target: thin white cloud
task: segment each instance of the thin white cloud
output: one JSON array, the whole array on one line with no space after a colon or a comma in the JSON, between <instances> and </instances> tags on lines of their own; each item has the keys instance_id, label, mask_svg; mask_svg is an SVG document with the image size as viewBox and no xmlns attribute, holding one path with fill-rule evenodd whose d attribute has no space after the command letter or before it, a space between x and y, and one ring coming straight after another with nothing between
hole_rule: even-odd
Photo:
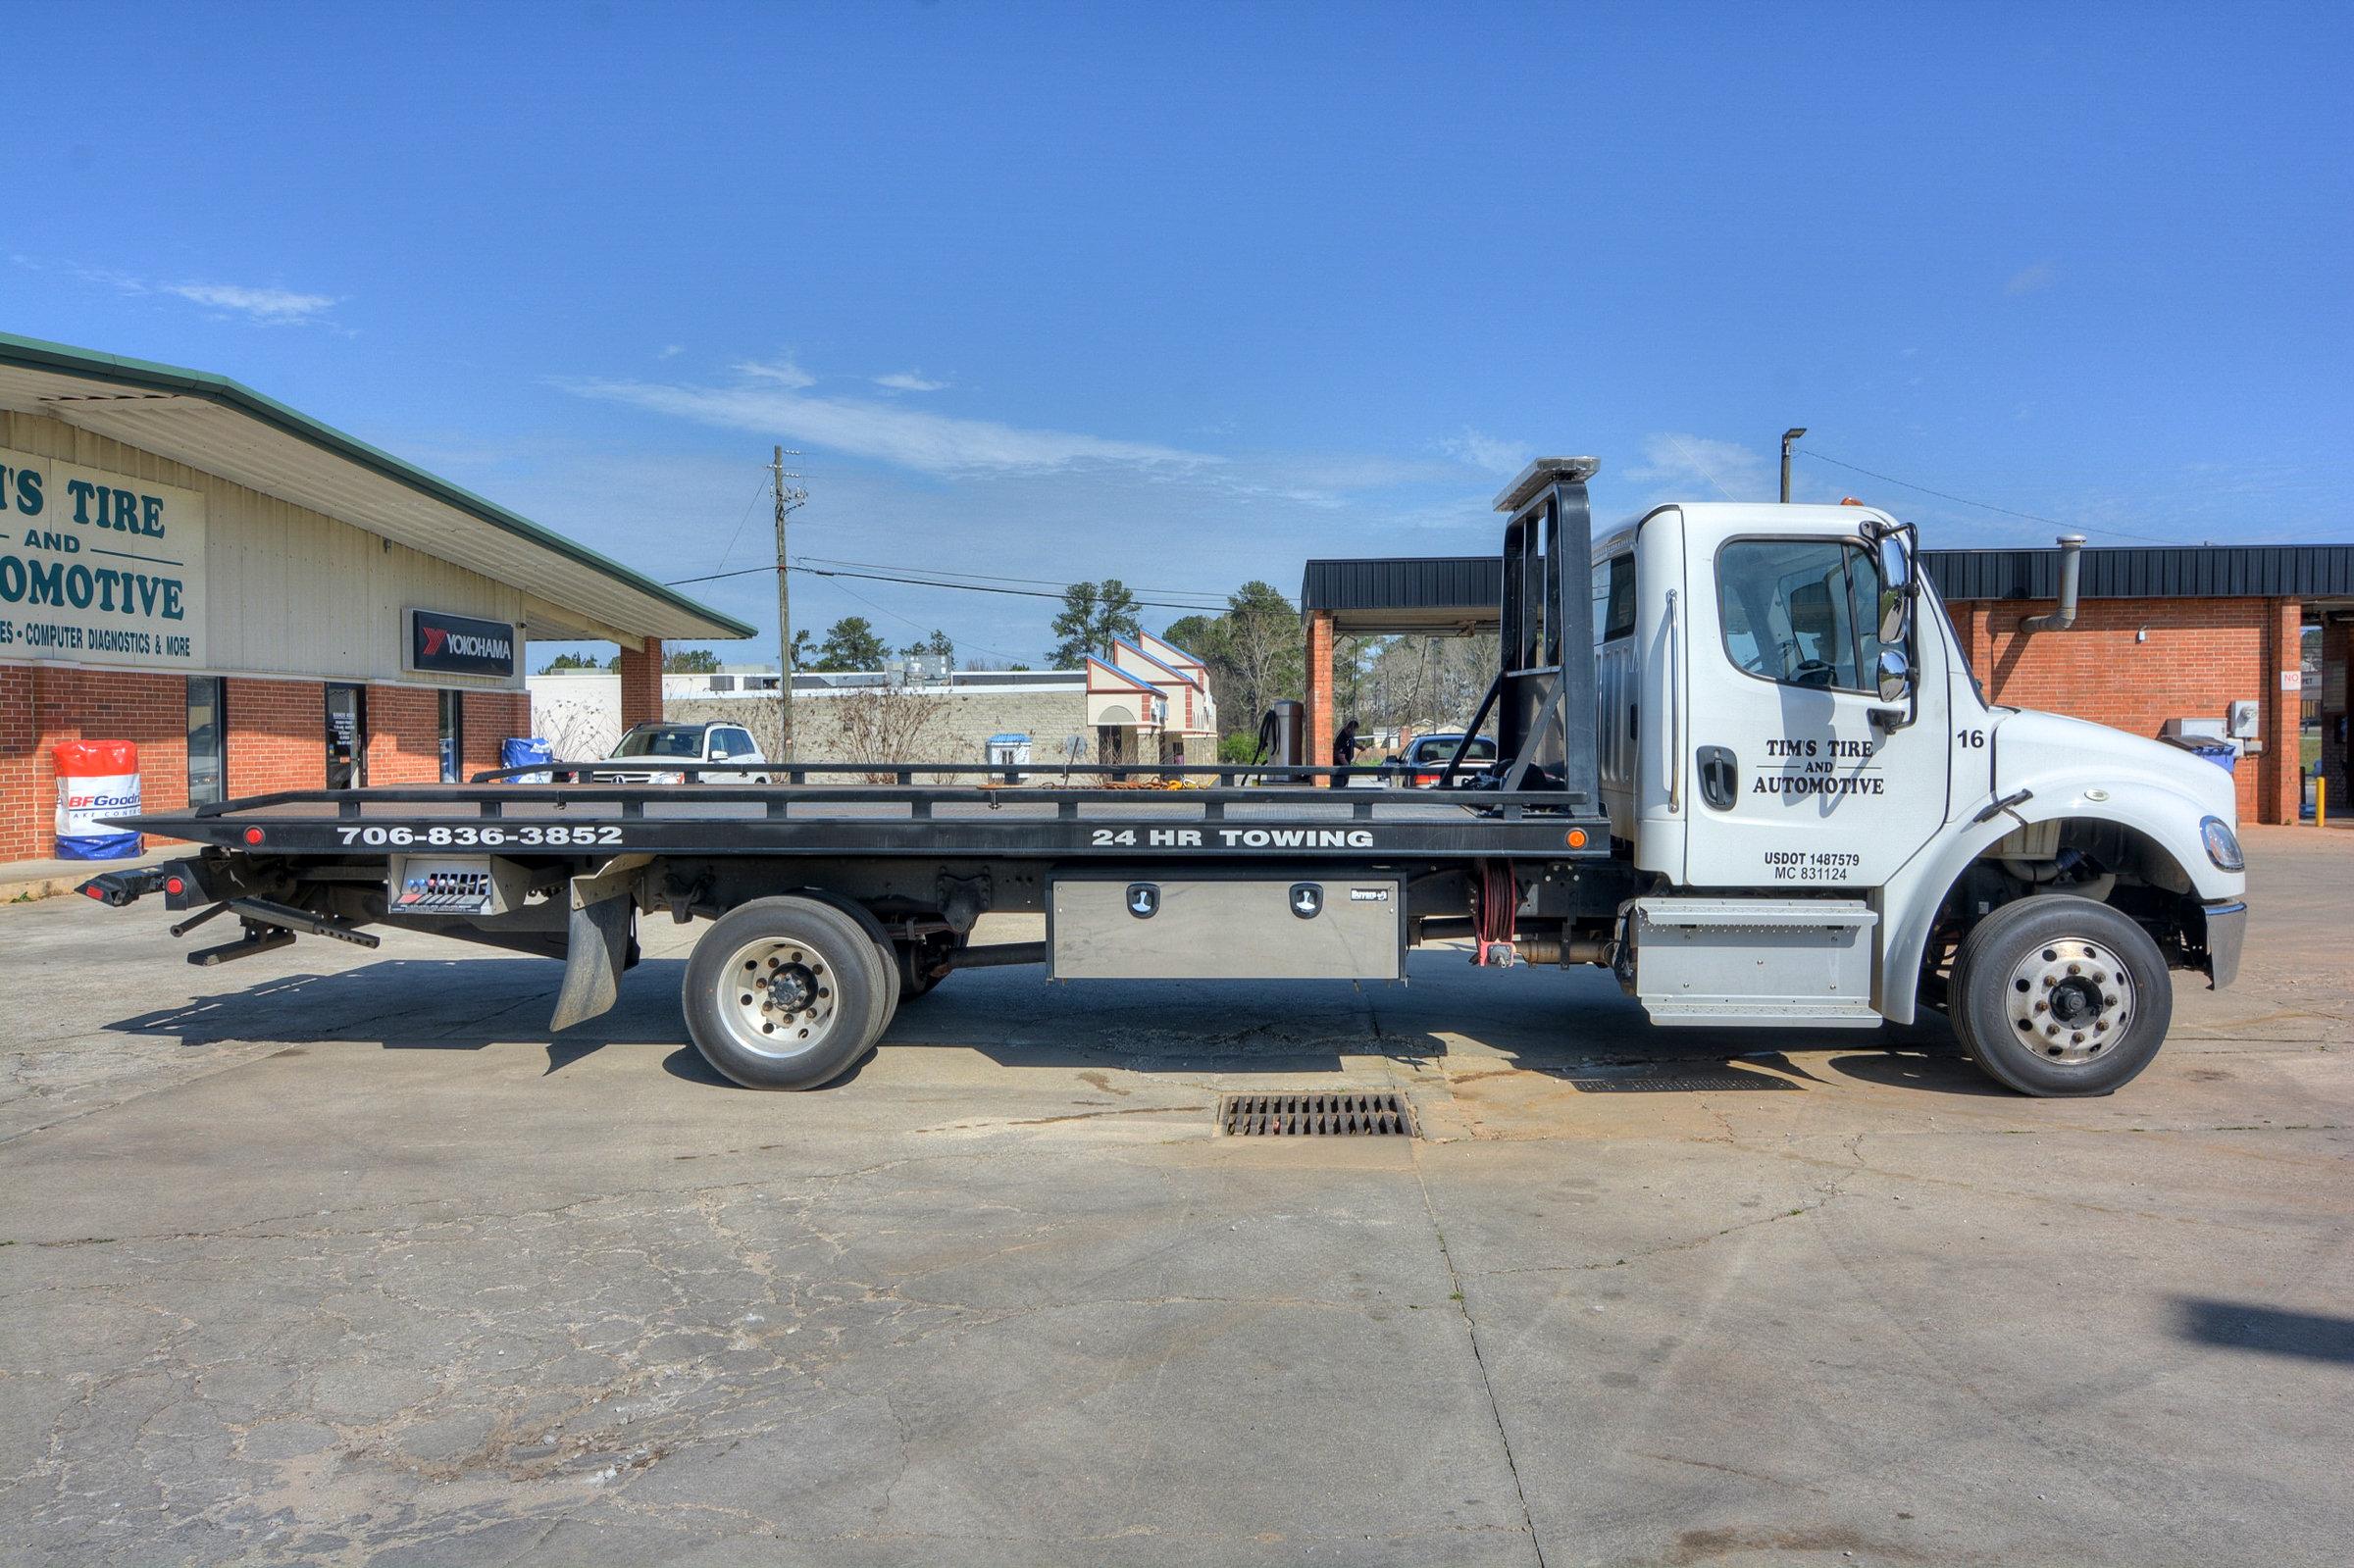
<instances>
[{"instance_id":1,"label":"thin white cloud","mask_svg":"<svg viewBox=\"0 0 2354 1568\"><path fill-rule=\"evenodd\" d=\"M765 377L778 384L721 388L592 378L556 378L552 383L574 394L720 428L781 437L937 475L1019 474L1106 465L1165 471L1197 469L1223 462L1216 457L1148 442L1118 440L1081 433L1019 428L992 421L947 416L859 399L795 395L801 383L774 374ZM790 365L741 368L755 376L784 369L802 374Z\"/></svg>"},{"instance_id":2,"label":"thin white cloud","mask_svg":"<svg viewBox=\"0 0 2354 1568\"><path fill-rule=\"evenodd\" d=\"M740 362L734 368L740 375L792 389L805 388L815 383L816 378L802 369L789 355L769 361L753 361Z\"/></svg>"},{"instance_id":3,"label":"thin white cloud","mask_svg":"<svg viewBox=\"0 0 2354 1568\"><path fill-rule=\"evenodd\" d=\"M1626 472L1624 478L1649 486L1652 499L1763 501L1773 499L1779 490L1775 459L1758 448L1684 432L1660 432L1644 438L1642 463Z\"/></svg>"},{"instance_id":4,"label":"thin white cloud","mask_svg":"<svg viewBox=\"0 0 2354 1568\"><path fill-rule=\"evenodd\" d=\"M2057 271L2053 262L2044 259L2015 273L2005 283L2004 292L2010 296L2019 296L2043 290L2053 286L2057 278Z\"/></svg>"},{"instance_id":5,"label":"thin white cloud","mask_svg":"<svg viewBox=\"0 0 2354 1568\"><path fill-rule=\"evenodd\" d=\"M882 375L871 378L875 384L891 389L904 391L927 392L945 389L949 384L946 381L925 378L918 369Z\"/></svg>"},{"instance_id":6,"label":"thin white cloud","mask_svg":"<svg viewBox=\"0 0 2354 1568\"><path fill-rule=\"evenodd\" d=\"M660 360L667 360L675 358L685 352L685 345L677 343L670 343L664 345L657 353L655 357Z\"/></svg>"},{"instance_id":7,"label":"thin white cloud","mask_svg":"<svg viewBox=\"0 0 2354 1568\"><path fill-rule=\"evenodd\" d=\"M206 307L242 316L261 325L300 325L319 320L338 302L333 296L299 292L276 287L254 287L234 284L190 282L162 285L162 291Z\"/></svg>"},{"instance_id":8,"label":"thin white cloud","mask_svg":"<svg viewBox=\"0 0 2354 1568\"><path fill-rule=\"evenodd\" d=\"M1440 440L1439 447L1462 462L1498 475L1509 477L1525 467L1531 455L1525 444L1502 439L1465 426L1459 435Z\"/></svg>"}]
</instances>

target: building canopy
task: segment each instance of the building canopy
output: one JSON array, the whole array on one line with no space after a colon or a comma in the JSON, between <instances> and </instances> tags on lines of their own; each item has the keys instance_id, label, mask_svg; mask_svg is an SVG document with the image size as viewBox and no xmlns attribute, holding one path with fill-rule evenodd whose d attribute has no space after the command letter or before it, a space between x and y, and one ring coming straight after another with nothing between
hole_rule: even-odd
<instances>
[{"instance_id":1,"label":"building canopy","mask_svg":"<svg viewBox=\"0 0 2354 1568\"><path fill-rule=\"evenodd\" d=\"M754 629L502 507L224 377L0 333L0 409L48 417L326 516L524 591L526 635L545 639L734 639L754 635Z\"/></svg>"}]
</instances>

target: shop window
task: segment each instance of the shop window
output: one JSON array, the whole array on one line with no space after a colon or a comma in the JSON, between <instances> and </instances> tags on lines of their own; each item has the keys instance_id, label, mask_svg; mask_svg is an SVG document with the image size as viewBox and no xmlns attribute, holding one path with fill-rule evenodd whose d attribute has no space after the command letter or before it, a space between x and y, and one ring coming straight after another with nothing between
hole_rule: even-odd
<instances>
[{"instance_id":1,"label":"shop window","mask_svg":"<svg viewBox=\"0 0 2354 1568\"><path fill-rule=\"evenodd\" d=\"M452 689L438 690L438 734L439 778L442 783L461 783L463 715L462 692Z\"/></svg>"},{"instance_id":2,"label":"shop window","mask_svg":"<svg viewBox=\"0 0 2354 1568\"><path fill-rule=\"evenodd\" d=\"M226 776L226 729L224 707L225 683L221 678L193 677L186 680L186 770L189 806L218 804L225 799Z\"/></svg>"}]
</instances>

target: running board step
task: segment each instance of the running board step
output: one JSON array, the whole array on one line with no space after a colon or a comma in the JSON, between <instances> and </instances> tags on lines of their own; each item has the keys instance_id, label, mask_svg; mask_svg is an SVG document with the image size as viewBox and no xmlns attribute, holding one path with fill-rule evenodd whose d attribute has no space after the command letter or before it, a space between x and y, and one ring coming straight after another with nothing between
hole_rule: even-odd
<instances>
[{"instance_id":1,"label":"running board step","mask_svg":"<svg viewBox=\"0 0 2354 1568\"><path fill-rule=\"evenodd\" d=\"M1862 902L1818 899L1652 898L1637 901L1633 927L1638 995L1652 1020L1663 1026L1870 1028L1881 1022L1870 998L1872 939L1879 916Z\"/></svg>"}]
</instances>

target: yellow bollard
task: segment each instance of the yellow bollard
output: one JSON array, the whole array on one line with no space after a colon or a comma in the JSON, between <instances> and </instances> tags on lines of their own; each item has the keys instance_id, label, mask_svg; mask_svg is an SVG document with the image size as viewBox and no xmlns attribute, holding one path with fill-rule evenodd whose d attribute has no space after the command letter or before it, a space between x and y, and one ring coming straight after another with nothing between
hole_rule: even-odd
<instances>
[{"instance_id":1,"label":"yellow bollard","mask_svg":"<svg viewBox=\"0 0 2354 1568\"><path fill-rule=\"evenodd\" d=\"M2317 791L2316 796L2317 813L2316 820L2317 828L2327 828L2327 774L2318 777L2316 781Z\"/></svg>"}]
</instances>

